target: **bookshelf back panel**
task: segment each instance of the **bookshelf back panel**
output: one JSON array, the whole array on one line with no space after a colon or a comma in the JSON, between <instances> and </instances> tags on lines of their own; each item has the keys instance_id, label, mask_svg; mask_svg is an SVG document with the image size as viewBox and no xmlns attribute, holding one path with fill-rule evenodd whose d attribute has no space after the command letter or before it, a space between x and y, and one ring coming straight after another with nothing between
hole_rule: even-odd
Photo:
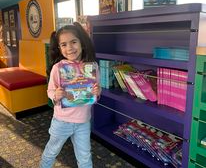
<instances>
[{"instance_id":1,"label":"bookshelf back panel","mask_svg":"<svg viewBox=\"0 0 206 168\"><path fill-rule=\"evenodd\" d=\"M106 34L108 35L102 34L94 35L94 40L95 48L96 52L101 53L116 54L119 52L141 53L148 53L153 54L155 46L156 47L180 47L189 48L189 37L187 33L181 32L179 34L175 33L160 33L152 34L148 33L142 34L132 34ZM176 36L179 38L174 38Z\"/></svg>"},{"instance_id":2,"label":"bookshelf back panel","mask_svg":"<svg viewBox=\"0 0 206 168\"><path fill-rule=\"evenodd\" d=\"M109 105L108 103L107 105L107 101L112 99L102 96L102 97L99 103L101 105L95 105L95 111L98 111L98 114L94 115L96 125L93 126L96 127L100 127L104 126L108 124L117 123L123 123L133 119L137 119L147 123L152 126L160 129L180 137L183 137L183 131L184 127L183 124L177 122L176 123L174 119L166 118L164 116L158 115L152 111L149 110L154 110L156 109L140 108L142 107L137 108L133 106L128 105L128 103L121 103L117 100L112 100L113 103ZM168 112L165 112L165 116L166 114Z\"/></svg>"},{"instance_id":3,"label":"bookshelf back panel","mask_svg":"<svg viewBox=\"0 0 206 168\"><path fill-rule=\"evenodd\" d=\"M119 107L116 107L116 110L121 112L122 113L127 115L128 116L132 117L132 118L140 120L152 126L160 129L170 133L176 135L180 137L183 137L183 130L184 128L182 124L178 123L176 123L173 119L173 121L162 116L159 116L151 112L151 114L147 109L143 108L137 108L133 106L128 107L128 106L122 103L117 106Z\"/></svg>"}]
</instances>

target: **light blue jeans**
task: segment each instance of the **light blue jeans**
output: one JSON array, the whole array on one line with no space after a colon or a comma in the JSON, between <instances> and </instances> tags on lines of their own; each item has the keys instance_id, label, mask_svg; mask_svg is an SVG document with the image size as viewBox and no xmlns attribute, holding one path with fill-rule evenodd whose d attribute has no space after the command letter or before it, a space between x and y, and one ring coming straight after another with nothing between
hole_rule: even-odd
<instances>
[{"instance_id":1,"label":"light blue jeans","mask_svg":"<svg viewBox=\"0 0 206 168\"><path fill-rule=\"evenodd\" d=\"M55 161L55 159L61 150L64 144L68 138L72 138L71 139L74 149L74 151L77 161L78 168L92 168L91 145L90 140L91 126L90 122L84 123L71 123L60 121L54 118L53 118L51 122L51 125L49 130L50 136L50 138L46 146L42 155L42 159L40 163L40 168L52 168L53 165Z\"/></svg>"}]
</instances>

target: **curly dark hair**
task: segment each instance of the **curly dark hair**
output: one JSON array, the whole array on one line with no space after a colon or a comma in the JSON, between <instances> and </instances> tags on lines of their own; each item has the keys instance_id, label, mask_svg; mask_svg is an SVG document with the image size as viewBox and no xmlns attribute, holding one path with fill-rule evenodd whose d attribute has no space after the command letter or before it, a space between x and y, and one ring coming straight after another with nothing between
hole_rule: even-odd
<instances>
[{"instance_id":1,"label":"curly dark hair","mask_svg":"<svg viewBox=\"0 0 206 168\"><path fill-rule=\"evenodd\" d=\"M65 33L70 32L79 39L82 47L82 52L81 61L86 62L92 62L96 60L95 54L95 50L92 41L87 33L84 29L78 22L75 22L71 25L67 25L61 28L57 31L55 31L51 33L49 51L49 61L48 65L47 74L49 75L54 64L55 64L65 58L61 53L59 47L59 38L61 34Z\"/></svg>"}]
</instances>

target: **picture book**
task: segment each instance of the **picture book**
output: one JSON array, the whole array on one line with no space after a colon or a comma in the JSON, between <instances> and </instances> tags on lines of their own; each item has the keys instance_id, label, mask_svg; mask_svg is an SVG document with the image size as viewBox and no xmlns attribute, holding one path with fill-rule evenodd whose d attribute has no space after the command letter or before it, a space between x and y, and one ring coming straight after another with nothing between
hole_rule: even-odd
<instances>
[{"instance_id":1,"label":"picture book","mask_svg":"<svg viewBox=\"0 0 206 168\"><path fill-rule=\"evenodd\" d=\"M99 14L105 14L112 13L116 13L116 0L100 0L99 3Z\"/></svg>"},{"instance_id":2,"label":"picture book","mask_svg":"<svg viewBox=\"0 0 206 168\"><path fill-rule=\"evenodd\" d=\"M124 78L125 80L133 91L137 97L143 99L143 100L147 100L147 99L143 94L141 90L138 85L137 85L133 79L129 74L130 73L123 73Z\"/></svg>"},{"instance_id":3,"label":"picture book","mask_svg":"<svg viewBox=\"0 0 206 168\"><path fill-rule=\"evenodd\" d=\"M113 68L114 74L120 86L124 92L128 92L132 95L134 96L135 94L127 82L124 78L124 77L123 73L130 72L134 72L135 70L131 65L127 64L121 64L123 65L119 65L113 66Z\"/></svg>"},{"instance_id":4,"label":"picture book","mask_svg":"<svg viewBox=\"0 0 206 168\"><path fill-rule=\"evenodd\" d=\"M60 82L62 89L63 87L67 94L64 98L61 99L61 104L62 108L72 107L85 105L88 104L92 104L96 102L96 98L97 97L92 94L92 88L94 84L95 82L96 84L96 74L98 66L97 63L93 62L89 62L85 63L64 63L60 64L59 70L60 76Z\"/></svg>"},{"instance_id":5,"label":"picture book","mask_svg":"<svg viewBox=\"0 0 206 168\"><path fill-rule=\"evenodd\" d=\"M155 92L152 88L151 83L143 76L145 75L138 72L136 73L133 72L131 72L129 73L137 85L138 85L142 92L145 97L149 100L155 102L153 101L157 101L157 96Z\"/></svg>"}]
</instances>

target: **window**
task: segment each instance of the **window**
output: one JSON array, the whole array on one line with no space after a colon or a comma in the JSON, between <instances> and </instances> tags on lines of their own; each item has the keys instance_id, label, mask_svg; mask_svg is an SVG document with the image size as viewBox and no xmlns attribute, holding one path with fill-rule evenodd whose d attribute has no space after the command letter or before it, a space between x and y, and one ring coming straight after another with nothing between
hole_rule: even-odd
<instances>
[{"instance_id":1,"label":"window","mask_svg":"<svg viewBox=\"0 0 206 168\"><path fill-rule=\"evenodd\" d=\"M132 0L132 10L136 10L143 9L143 0Z\"/></svg>"},{"instance_id":2,"label":"window","mask_svg":"<svg viewBox=\"0 0 206 168\"><path fill-rule=\"evenodd\" d=\"M177 4L181 4L192 3L205 3L205 0L177 0Z\"/></svg>"},{"instance_id":3,"label":"window","mask_svg":"<svg viewBox=\"0 0 206 168\"><path fill-rule=\"evenodd\" d=\"M75 0L70 0L66 1L57 3L58 18L73 18L73 21L76 21L76 11Z\"/></svg>"},{"instance_id":4,"label":"window","mask_svg":"<svg viewBox=\"0 0 206 168\"><path fill-rule=\"evenodd\" d=\"M99 13L99 0L83 0L83 15L98 15Z\"/></svg>"}]
</instances>

